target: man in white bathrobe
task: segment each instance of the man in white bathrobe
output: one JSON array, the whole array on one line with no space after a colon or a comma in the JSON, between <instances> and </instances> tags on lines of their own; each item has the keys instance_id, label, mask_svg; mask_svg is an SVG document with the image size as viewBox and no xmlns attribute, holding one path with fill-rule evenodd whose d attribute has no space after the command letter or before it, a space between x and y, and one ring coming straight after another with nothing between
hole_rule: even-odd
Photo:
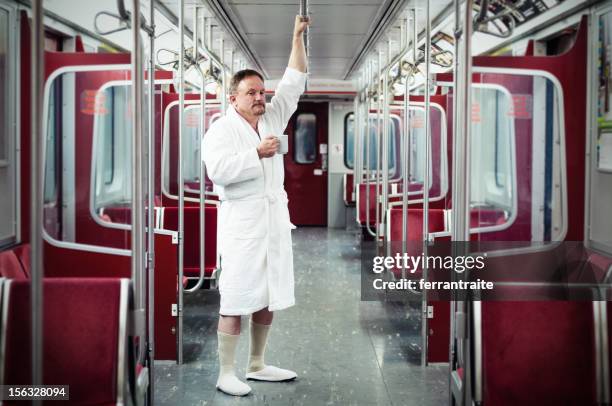
<instances>
[{"instance_id":1,"label":"man in white bathrobe","mask_svg":"<svg viewBox=\"0 0 612 406\"><path fill-rule=\"evenodd\" d=\"M230 83L230 105L225 116L216 121L207 132L203 140L204 159L208 175L215 185L221 200L218 222L218 247L221 257L221 273L219 284L221 300L218 330L218 345L220 368L217 388L227 394L242 396L250 392L251 388L236 377L234 370L234 354L240 334L241 315L251 315L249 355L246 379L277 382L297 378L295 372L264 364L264 352L274 311L295 305L291 229L295 228L290 222L284 183L283 155L278 154L279 139L296 107L305 86L306 56L302 34L309 24L308 18L296 16L293 35L291 53L286 71L276 90L270 104L266 104L263 76L254 70L244 70L236 73Z\"/></svg>"}]
</instances>

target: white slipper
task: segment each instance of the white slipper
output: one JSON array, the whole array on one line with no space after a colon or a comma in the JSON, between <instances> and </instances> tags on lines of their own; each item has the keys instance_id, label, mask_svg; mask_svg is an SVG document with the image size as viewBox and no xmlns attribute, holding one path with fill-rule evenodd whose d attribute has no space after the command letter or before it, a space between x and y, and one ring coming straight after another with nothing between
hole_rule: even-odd
<instances>
[{"instance_id":1,"label":"white slipper","mask_svg":"<svg viewBox=\"0 0 612 406\"><path fill-rule=\"evenodd\" d=\"M277 382L287 381L295 379L298 375L294 372L289 370L267 365L263 369L254 372L250 372L246 374L246 379L262 381Z\"/></svg>"},{"instance_id":2,"label":"white slipper","mask_svg":"<svg viewBox=\"0 0 612 406\"><path fill-rule=\"evenodd\" d=\"M225 374L227 375L220 376L215 387L219 390L227 394L235 396L245 396L251 392L251 387L245 383L239 380L235 375L231 374Z\"/></svg>"}]
</instances>

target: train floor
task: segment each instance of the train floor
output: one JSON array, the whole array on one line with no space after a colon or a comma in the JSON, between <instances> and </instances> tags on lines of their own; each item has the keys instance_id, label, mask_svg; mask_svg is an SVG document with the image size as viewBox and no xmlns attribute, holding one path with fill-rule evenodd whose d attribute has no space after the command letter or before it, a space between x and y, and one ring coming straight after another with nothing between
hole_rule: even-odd
<instances>
[{"instance_id":1,"label":"train floor","mask_svg":"<svg viewBox=\"0 0 612 406\"><path fill-rule=\"evenodd\" d=\"M440 405L448 403L448 364L432 365L425 368L420 366L420 330L419 311L403 304L386 302L366 302L360 300L360 249L356 232L323 228L302 227L293 232L296 299L296 306L275 314L265 359L266 363L297 371L298 378L293 382L275 383L247 381L253 391L244 398L228 396L215 389L218 370L216 325L219 299L217 291L203 290L191 295L186 295L184 315L184 362L182 366L166 362L155 363L155 404L164 405ZM243 317L243 332L237 349L236 364L238 376L244 378L248 347L248 319Z\"/></svg>"}]
</instances>

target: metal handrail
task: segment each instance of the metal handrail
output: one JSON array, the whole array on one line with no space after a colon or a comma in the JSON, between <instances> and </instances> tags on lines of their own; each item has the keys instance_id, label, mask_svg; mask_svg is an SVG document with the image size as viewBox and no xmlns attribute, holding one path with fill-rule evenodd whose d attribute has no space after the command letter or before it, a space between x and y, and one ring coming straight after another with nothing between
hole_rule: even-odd
<instances>
[{"instance_id":1,"label":"metal handrail","mask_svg":"<svg viewBox=\"0 0 612 406\"><path fill-rule=\"evenodd\" d=\"M381 141L383 129L382 126L382 119L381 114L383 99L382 95L383 91L383 86L380 79L382 72L382 50L379 50L378 59L378 69L377 82L378 90L376 120L377 125L376 138L376 172L375 205L376 222L375 226L376 234L376 240L378 241L381 235L380 225L381 226L381 213L380 197L379 195L381 187L381 173L382 169L381 154Z\"/></svg>"},{"instance_id":2,"label":"metal handrail","mask_svg":"<svg viewBox=\"0 0 612 406\"><path fill-rule=\"evenodd\" d=\"M132 25L132 13L125 8L124 0L117 0L118 15L107 11L102 11L97 13L94 18L94 30L100 35L106 35L130 29ZM98 21L100 16L108 16L117 19L123 26L107 31L102 31L98 26ZM138 21L140 28L150 36L154 35L154 24L148 25L142 13L139 13ZM151 21L153 21L153 11L151 11ZM152 3L150 9L153 10L153 6Z\"/></svg>"},{"instance_id":3,"label":"metal handrail","mask_svg":"<svg viewBox=\"0 0 612 406\"><path fill-rule=\"evenodd\" d=\"M200 289L205 279L205 194L205 167L203 163L203 145L200 137L200 157L199 161L200 167L200 190L199 213L200 245L199 249L200 253L200 258L199 262L200 272L196 285L189 289L185 289L185 292L190 293L194 292ZM202 86L200 92L201 137L203 137L205 131L206 115L206 76L197 63L195 65L196 71L200 74ZM198 44L198 7L194 7L194 45L194 60L198 60L197 42ZM183 115L183 109L179 113ZM181 160L178 164L181 165Z\"/></svg>"},{"instance_id":4,"label":"metal handrail","mask_svg":"<svg viewBox=\"0 0 612 406\"><path fill-rule=\"evenodd\" d=\"M31 157L30 188L31 195L30 212L31 276L30 294L31 316L32 385L43 385L43 342L44 338L43 329L43 253L42 235L43 229L43 221L42 162L45 134L43 134L43 117L44 51L43 0L32 0L32 26L31 49L32 66L31 87L31 140L30 153ZM39 400L34 404L40 404Z\"/></svg>"},{"instance_id":5,"label":"metal handrail","mask_svg":"<svg viewBox=\"0 0 612 406\"><path fill-rule=\"evenodd\" d=\"M366 213L366 231L372 236L377 238L377 234L370 226L370 168L371 166L370 149L370 99L372 95L369 91L366 91L366 132L365 136L366 142ZM368 74L371 83L373 80L373 61L370 61L368 69Z\"/></svg>"},{"instance_id":6,"label":"metal handrail","mask_svg":"<svg viewBox=\"0 0 612 406\"><path fill-rule=\"evenodd\" d=\"M455 94L453 100L454 121L453 142L453 175L452 198L453 203L451 221L451 241L470 242L469 227L470 167L471 98L472 67L471 46L471 41L473 30L472 18L473 0L465 0L465 6L462 11L459 0L455 0L455 39L456 51L454 83ZM455 392L459 396L458 403L465 404L471 404L472 376L471 366L466 362L470 357L469 328L470 306L464 301L451 300L451 336L449 352L449 359L451 372L450 385L450 400L453 401ZM453 378L456 374L455 370L464 367L464 378L459 387ZM462 248L454 245L453 250L453 255L464 255ZM463 18L459 18L463 10Z\"/></svg>"},{"instance_id":7,"label":"metal handrail","mask_svg":"<svg viewBox=\"0 0 612 406\"><path fill-rule=\"evenodd\" d=\"M425 104L425 158L423 164L424 168L423 181L423 208L422 235L424 254L427 255L427 249L429 230L429 171L430 167L429 152L431 141L430 108L431 104L430 99L431 85L430 87L431 77L431 32L430 9L430 0L426 0L426 4L425 11L426 15L425 48ZM422 367L427 365L427 338L428 334L427 311L427 292L424 288L422 292L422 342L421 363ZM427 280L428 269L425 261L422 267L422 276L424 280Z\"/></svg>"},{"instance_id":8,"label":"metal handrail","mask_svg":"<svg viewBox=\"0 0 612 406\"><path fill-rule=\"evenodd\" d=\"M143 52L140 34L140 0L132 0L132 6L135 12L131 14L132 40L131 62L132 98L132 160L131 164L132 176L132 199L131 203L132 219L131 263L135 297L135 305L134 314L136 334L139 338L138 347L138 360L143 366L145 358L146 332L145 322L146 299L145 288L146 280L144 268L144 203L143 186L141 181L143 173L142 155L143 149L143 132L142 123L143 113L142 109L144 80L143 67Z\"/></svg>"},{"instance_id":9,"label":"metal handrail","mask_svg":"<svg viewBox=\"0 0 612 406\"><path fill-rule=\"evenodd\" d=\"M183 114L185 101L184 84L184 58L180 57L178 61L179 110L178 121L179 130L178 133L178 167L177 174L179 198L178 217L178 298L177 314L178 322L177 334L178 338L177 362L180 366L183 362L183 308L184 302L183 296L184 290L183 286L184 264L184 194L183 161L182 157L183 149ZM185 0L179 0L179 14L178 18L179 32L179 55L184 55L185 51L184 36L184 4Z\"/></svg>"},{"instance_id":10,"label":"metal handrail","mask_svg":"<svg viewBox=\"0 0 612 406\"><path fill-rule=\"evenodd\" d=\"M482 33L492 35L501 38L509 38L513 34L515 26L515 22L511 15L517 10L512 6L510 6L506 3L501 3L506 10L493 16L487 17L487 13L489 0L481 0L481 4L477 6L479 11L476 17L473 21L473 30ZM504 31L497 23L506 17L510 17L503 23L508 27ZM488 23L493 23L499 32L490 31L488 27Z\"/></svg>"},{"instance_id":11,"label":"metal handrail","mask_svg":"<svg viewBox=\"0 0 612 406\"><path fill-rule=\"evenodd\" d=\"M152 30L149 34L148 95L149 104L148 107L148 130L147 149L148 153L147 162L147 205L148 209L147 216L147 259L146 264L148 272L148 338L147 342L148 356L148 371L149 375L147 393L150 404L154 404L154 385L155 333L155 314L154 310L155 306L155 224L154 216L155 198L155 84L154 80L155 76L155 63L154 58L155 40L154 7L149 7L149 17Z\"/></svg>"}]
</instances>

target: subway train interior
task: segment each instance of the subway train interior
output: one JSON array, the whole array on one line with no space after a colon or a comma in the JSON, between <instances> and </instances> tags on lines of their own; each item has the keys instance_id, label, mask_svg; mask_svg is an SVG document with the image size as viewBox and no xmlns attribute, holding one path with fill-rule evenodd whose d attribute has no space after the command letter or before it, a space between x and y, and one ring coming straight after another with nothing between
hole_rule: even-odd
<instances>
[{"instance_id":1,"label":"subway train interior","mask_svg":"<svg viewBox=\"0 0 612 406\"><path fill-rule=\"evenodd\" d=\"M607 319L612 289L612 1L541 0L0 0L0 397L6 405L61 401L77 405L584 405L612 405L612 321ZM293 256L295 306L275 313L265 360L294 370L298 378L287 382L248 381L252 392L239 398L218 390L220 280L232 254L247 271L253 259L219 243L226 221L219 214L227 203L205 162L207 130L233 110L231 79L236 72L250 68L261 74L269 107L281 90L292 47L303 43L307 62L304 90L284 130L287 150L280 160L292 229L285 239ZM250 347L245 316L235 355L235 376L244 379ZM293 21L308 21L308 27L296 36ZM234 238L254 238L243 228Z\"/></svg>"}]
</instances>

